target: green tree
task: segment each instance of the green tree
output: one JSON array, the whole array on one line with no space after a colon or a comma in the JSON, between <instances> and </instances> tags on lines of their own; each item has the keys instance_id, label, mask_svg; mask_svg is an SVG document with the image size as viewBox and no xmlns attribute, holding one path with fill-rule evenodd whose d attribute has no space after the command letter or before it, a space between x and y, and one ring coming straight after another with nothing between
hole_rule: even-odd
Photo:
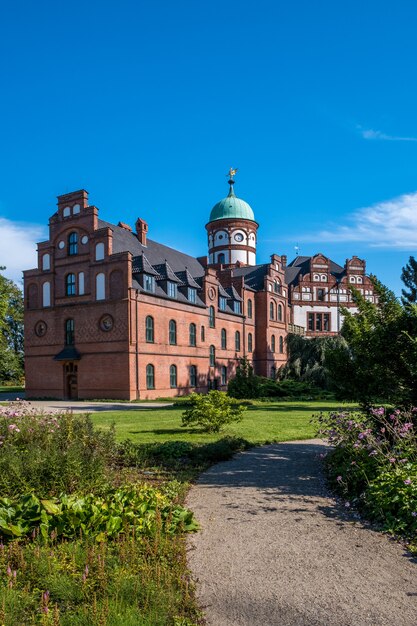
<instances>
[{"instance_id":1,"label":"green tree","mask_svg":"<svg viewBox=\"0 0 417 626\"><path fill-rule=\"evenodd\" d=\"M248 359L245 357L239 359L235 376L229 381L228 388L228 395L235 398L255 398L259 396L260 388L260 377L254 375L253 368Z\"/></svg>"},{"instance_id":2,"label":"green tree","mask_svg":"<svg viewBox=\"0 0 417 626\"><path fill-rule=\"evenodd\" d=\"M347 344L341 345L329 351L327 361L336 387L341 397L360 402L364 407L376 402L385 402L405 404L417 403L417 347L415 341L417 334L417 310L415 306L403 307L394 294L375 278L371 277L378 300L377 304L369 302L356 290L352 288L352 295L358 310L357 314L343 308L344 321L341 333Z\"/></svg>"},{"instance_id":3,"label":"green tree","mask_svg":"<svg viewBox=\"0 0 417 626\"><path fill-rule=\"evenodd\" d=\"M417 303L417 262L413 256L409 256L409 262L402 269L401 279L408 290L402 288L402 302L404 306L414 303Z\"/></svg>"},{"instance_id":4,"label":"green tree","mask_svg":"<svg viewBox=\"0 0 417 626\"><path fill-rule=\"evenodd\" d=\"M225 426L233 422L238 422L242 420L245 407L232 398L228 397L226 393L212 389L207 395L193 393L189 397L189 402L190 406L182 413L182 426L184 427L196 425L206 432L218 432Z\"/></svg>"},{"instance_id":5,"label":"green tree","mask_svg":"<svg viewBox=\"0 0 417 626\"><path fill-rule=\"evenodd\" d=\"M17 381L21 379L23 375L23 364L24 360L23 349L23 297L21 291L15 283L4 276L1 272L5 268L0 266L0 381Z\"/></svg>"}]
</instances>

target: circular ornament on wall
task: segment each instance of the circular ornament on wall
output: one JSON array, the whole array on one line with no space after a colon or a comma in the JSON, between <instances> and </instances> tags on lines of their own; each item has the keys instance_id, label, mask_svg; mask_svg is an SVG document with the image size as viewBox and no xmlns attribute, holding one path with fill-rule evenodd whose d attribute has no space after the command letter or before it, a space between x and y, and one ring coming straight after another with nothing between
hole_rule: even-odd
<instances>
[{"instance_id":1,"label":"circular ornament on wall","mask_svg":"<svg viewBox=\"0 0 417 626\"><path fill-rule=\"evenodd\" d=\"M114 323L113 317L109 314L105 314L100 318L99 325L100 329L105 332L112 330Z\"/></svg>"},{"instance_id":2,"label":"circular ornament on wall","mask_svg":"<svg viewBox=\"0 0 417 626\"><path fill-rule=\"evenodd\" d=\"M214 300L216 295L216 292L214 288L212 287L210 287L208 291L208 295L210 299L210 300Z\"/></svg>"},{"instance_id":3,"label":"circular ornament on wall","mask_svg":"<svg viewBox=\"0 0 417 626\"><path fill-rule=\"evenodd\" d=\"M59 240L58 247L59 249L63 249L65 247L65 243L62 239L60 242Z\"/></svg>"},{"instance_id":4,"label":"circular ornament on wall","mask_svg":"<svg viewBox=\"0 0 417 626\"><path fill-rule=\"evenodd\" d=\"M243 234L239 233L235 234L234 237L235 241L240 242L242 242L244 238Z\"/></svg>"},{"instance_id":5,"label":"circular ornament on wall","mask_svg":"<svg viewBox=\"0 0 417 626\"><path fill-rule=\"evenodd\" d=\"M35 325L34 329L35 333L38 337L42 337L46 334L47 330L47 324L43 320L39 320Z\"/></svg>"},{"instance_id":6,"label":"circular ornament on wall","mask_svg":"<svg viewBox=\"0 0 417 626\"><path fill-rule=\"evenodd\" d=\"M87 245L88 240L88 236L86 235L85 235L81 237L81 243L85 245L86 243Z\"/></svg>"}]
</instances>

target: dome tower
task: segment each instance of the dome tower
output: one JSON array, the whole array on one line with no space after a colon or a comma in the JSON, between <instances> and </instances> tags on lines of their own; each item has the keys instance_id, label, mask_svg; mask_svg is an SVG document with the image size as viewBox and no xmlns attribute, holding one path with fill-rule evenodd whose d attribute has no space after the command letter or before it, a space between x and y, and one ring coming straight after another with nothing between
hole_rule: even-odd
<instances>
[{"instance_id":1,"label":"dome tower","mask_svg":"<svg viewBox=\"0 0 417 626\"><path fill-rule=\"evenodd\" d=\"M239 262L244 265L256 265L256 245L258 224L255 220L252 208L243 200L235 196L234 189L234 177L237 170L230 168L228 183L230 187L229 194L212 208L207 226L208 238L209 264L233 265Z\"/></svg>"}]
</instances>

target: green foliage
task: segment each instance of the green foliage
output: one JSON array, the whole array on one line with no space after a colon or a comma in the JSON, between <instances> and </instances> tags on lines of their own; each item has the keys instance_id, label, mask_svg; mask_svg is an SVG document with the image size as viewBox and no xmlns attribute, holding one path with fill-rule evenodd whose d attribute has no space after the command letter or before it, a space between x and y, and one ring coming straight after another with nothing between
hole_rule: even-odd
<instances>
[{"instance_id":1,"label":"green foliage","mask_svg":"<svg viewBox=\"0 0 417 626\"><path fill-rule=\"evenodd\" d=\"M347 505L352 501L362 508L369 517L378 521L389 531L406 535L417 544L417 451L416 408L411 412L402 412L398 410L387 411L382 407L365 413L349 412L337 412L317 417L318 435L326 437L335 449L326 457L326 466L329 478L334 487L348 500Z\"/></svg>"},{"instance_id":2,"label":"green foliage","mask_svg":"<svg viewBox=\"0 0 417 626\"><path fill-rule=\"evenodd\" d=\"M402 302L404 306L417 303L417 262L413 256L409 256L409 261L406 266L402 270L401 279L405 285L409 290L402 289Z\"/></svg>"},{"instance_id":3,"label":"green foliage","mask_svg":"<svg viewBox=\"0 0 417 626\"><path fill-rule=\"evenodd\" d=\"M289 334L287 338L288 361L280 370L279 375L280 379L291 379L307 383L323 389L332 389L332 377L326 360L326 356L329 351L345 346L345 341L340 337L323 337L307 338L299 335Z\"/></svg>"},{"instance_id":4,"label":"green foliage","mask_svg":"<svg viewBox=\"0 0 417 626\"><path fill-rule=\"evenodd\" d=\"M23 297L19 288L10 280L6 278L0 273L0 382L20 382L23 375ZM5 268L0 267L0 271Z\"/></svg>"},{"instance_id":5,"label":"green foliage","mask_svg":"<svg viewBox=\"0 0 417 626\"><path fill-rule=\"evenodd\" d=\"M229 381L228 388L228 395L232 397L241 399L256 398L260 396L259 383L259 377L254 375L253 368L247 358L240 358L237 367L235 376Z\"/></svg>"},{"instance_id":6,"label":"green foliage","mask_svg":"<svg viewBox=\"0 0 417 626\"><path fill-rule=\"evenodd\" d=\"M14 402L0 408L0 494L5 497L28 492L33 489L40 497L45 497L63 492L86 491L107 483L106 468L113 460L116 449L114 427L105 432L94 429L91 417L87 415L67 413L61 414L45 414L38 415L36 410L30 408L29 403L22 402L18 403Z\"/></svg>"},{"instance_id":7,"label":"green foliage","mask_svg":"<svg viewBox=\"0 0 417 626\"><path fill-rule=\"evenodd\" d=\"M354 314L345 309L341 310L345 316L342 333L347 345L340 345L328 351L327 358L328 366L332 373L333 381L339 397L360 402L365 407L377 402L382 402L407 405L417 404L417 345L415 341L417 334L417 311L415 306L402 307L393 293L373 277L374 290L378 297L378 304L369 303L358 291L352 289L353 297L359 312Z\"/></svg>"},{"instance_id":8,"label":"green foliage","mask_svg":"<svg viewBox=\"0 0 417 626\"><path fill-rule=\"evenodd\" d=\"M189 398L190 402L190 407L183 412L182 419L182 427L193 426L200 427L203 431L217 433L225 426L234 422L240 422L243 418L243 413L246 408L240 403L229 397L223 392L212 390L207 395L199 394L191 394Z\"/></svg>"},{"instance_id":9,"label":"green foliage","mask_svg":"<svg viewBox=\"0 0 417 626\"><path fill-rule=\"evenodd\" d=\"M59 498L51 499L40 499L33 494L26 494L14 499L0 498L0 537L22 537L39 530L45 541L49 536L71 538L83 536L92 537L99 541L116 538L122 533L132 532L136 535L151 535L156 532L156 528L159 524L162 531L169 534L180 532L188 532L198 529L191 512L179 505L173 505L165 493L147 485L129 485L109 492L100 497L90 494L83 496L61 494Z\"/></svg>"}]
</instances>

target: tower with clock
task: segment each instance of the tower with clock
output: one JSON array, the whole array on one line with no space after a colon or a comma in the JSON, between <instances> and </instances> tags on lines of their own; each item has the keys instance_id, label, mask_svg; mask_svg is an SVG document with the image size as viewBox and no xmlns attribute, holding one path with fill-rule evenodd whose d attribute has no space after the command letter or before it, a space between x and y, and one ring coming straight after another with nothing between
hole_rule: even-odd
<instances>
[{"instance_id":1,"label":"tower with clock","mask_svg":"<svg viewBox=\"0 0 417 626\"><path fill-rule=\"evenodd\" d=\"M253 211L249 204L235 195L234 190L234 177L237 170L231 168L228 174L229 178L228 183L230 187L228 195L214 206L210 214L210 219L206 226L208 234L208 246L209 256L208 261L210 265L234 265L238 262L243 265L256 265L256 245L258 224L255 220Z\"/></svg>"}]
</instances>

